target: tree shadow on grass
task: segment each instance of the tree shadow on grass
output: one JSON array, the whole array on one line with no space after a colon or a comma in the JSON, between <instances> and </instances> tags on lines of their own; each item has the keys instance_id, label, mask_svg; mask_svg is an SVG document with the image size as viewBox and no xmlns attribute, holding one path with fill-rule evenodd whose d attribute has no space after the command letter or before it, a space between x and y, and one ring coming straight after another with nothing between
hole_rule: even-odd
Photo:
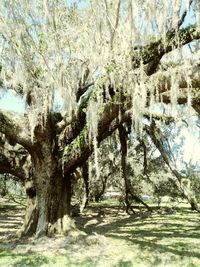
<instances>
[{"instance_id":1,"label":"tree shadow on grass","mask_svg":"<svg viewBox=\"0 0 200 267\"><path fill-rule=\"evenodd\" d=\"M12 267L20 267L24 266L29 267L38 267L44 265L42 264L46 264L50 262L49 261L46 257L42 256L38 256L28 257L28 256L20 260L15 263L12 264Z\"/></svg>"},{"instance_id":2,"label":"tree shadow on grass","mask_svg":"<svg viewBox=\"0 0 200 267\"><path fill-rule=\"evenodd\" d=\"M23 223L24 212L21 210L13 208L10 209L2 209L0 215L0 246L3 242L3 244L10 242L12 240L9 240L12 234L13 238L14 237L19 229L20 229ZM8 237L9 235L9 239Z\"/></svg>"},{"instance_id":3,"label":"tree shadow on grass","mask_svg":"<svg viewBox=\"0 0 200 267\"><path fill-rule=\"evenodd\" d=\"M159 244L154 241L140 240L138 238L134 238L133 237L129 238L126 238L126 240L138 245L139 245L142 251L147 250L147 251L155 253L155 252L164 253L170 253L183 257L195 257L199 259L200 259L200 253L193 251L189 251L185 248L186 244L185 242L181 243L180 242L178 243L174 243L174 245L170 244L167 245ZM107 236L112 237L119 239L123 239L122 237L118 236L111 235L107 235ZM180 245L180 243L181 244L181 248ZM179 249L176 248L179 247Z\"/></svg>"},{"instance_id":4,"label":"tree shadow on grass","mask_svg":"<svg viewBox=\"0 0 200 267\"><path fill-rule=\"evenodd\" d=\"M123 240L131 244L138 245L141 251L145 250L153 254L154 252L165 253L169 253L183 257L195 257L200 259L200 254L195 246L199 245L200 235L200 227L198 214L186 209L179 209L173 214L150 214L145 218L142 216L133 215L128 218L122 218L113 222L103 223L101 221L97 220L95 224L87 224L82 228L87 234L96 233L119 240Z\"/></svg>"}]
</instances>

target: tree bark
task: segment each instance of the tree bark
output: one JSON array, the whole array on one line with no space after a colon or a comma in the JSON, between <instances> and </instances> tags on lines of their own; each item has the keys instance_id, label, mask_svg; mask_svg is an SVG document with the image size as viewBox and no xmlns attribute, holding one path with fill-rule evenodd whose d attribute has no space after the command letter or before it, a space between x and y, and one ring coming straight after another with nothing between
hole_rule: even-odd
<instances>
[{"instance_id":1,"label":"tree bark","mask_svg":"<svg viewBox=\"0 0 200 267\"><path fill-rule=\"evenodd\" d=\"M52 156L47 157L34 159L33 164L33 173L32 180L25 181L25 185L27 197L27 202L25 214L24 223L18 234L19 237L26 236L30 236L35 234L37 238L44 235L63 234L67 234L73 229L75 229L75 225L73 221L70 217L71 207L71 175L63 175L62 170L57 169L57 165L56 160L51 157Z\"/></svg>"},{"instance_id":2,"label":"tree bark","mask_svg":"<svg viewBox=\"0 0 200 267\"><path fill-rule=\"evenodd\" d=\"M47 154L44 158L34 158L33 163L33 176L35 181L37 196L38 222L37 220L36 235L38 236L52 234L67 234L71 229L75 227L72 220L70 218L71 194L71 175L63 175L62 170L57 168L58 165L55 158L51 154Z\"/></svg>"}]
</instances>

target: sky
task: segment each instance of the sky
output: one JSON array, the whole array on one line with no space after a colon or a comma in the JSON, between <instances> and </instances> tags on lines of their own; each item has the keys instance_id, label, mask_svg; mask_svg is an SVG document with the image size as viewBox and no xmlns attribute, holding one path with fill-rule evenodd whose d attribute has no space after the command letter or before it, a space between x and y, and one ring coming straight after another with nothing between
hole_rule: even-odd
<instances>
[{"instance_id":1,"label":"sky","mask_svg":"<svg viewBox=\"0 0 200 267\"><path fill-rule=\"evenodd\" d=\"M172 152L173 150L173 146L175 151L175 146L180 146L174 154L174 155L176 162L177 167L180 171L184 169L186 165L184 164L190 164L194 166L198 166L198 170L200 166L200 152L199 154L200 148L200 128L198 128L195 124L196 121L197 123L197 116L189 118L194 121L190 123L189 127L183 124L182 122L182 125L179 125L180 129L179 134L174 137L176 138L172 138L171 142L172 146Z\"/></svg>"},{"instance_id":2,"label":"sky","mask_svg":"<svg viewBox=\"0 0 200 267\"><path fill-rule=\"evenodd\" d=\"M10 90L4 94L0 94L0 109L1 109L14 112L20 113L24 113L25 109L25 104L22 98L21 98L12 92L12 90Z\"/></svg>"}]
</instances>

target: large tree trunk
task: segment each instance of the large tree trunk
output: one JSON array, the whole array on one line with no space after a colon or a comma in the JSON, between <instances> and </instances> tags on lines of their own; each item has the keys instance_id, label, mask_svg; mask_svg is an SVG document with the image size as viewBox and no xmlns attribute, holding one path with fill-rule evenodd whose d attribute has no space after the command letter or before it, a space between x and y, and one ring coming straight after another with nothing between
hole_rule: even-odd
<instances>
[{"instance_id":1,"label":"large tree trunk","mask_svg":"<svg viewBox=\"0 0 200 267\"><path fill-rule=\"evenodd\" d=\"M36 183L38 214L38 219L36 231L37 236L56 233L61 234L65 234L70 231L71 228L75 228L73 222L70 218L71 192L71 175L64 175L63 177L62 170L58 170L58 165L55 159L53 159L51 155L42 161L37 159L34 165L34 174Z\"/></svg>"},{"instance_id":2,"label":"large tree trunk","mask_svg":"<svg viewBox=\"0 0 200 267\"><path fill-rule=\"evenodd\" d=\"M32 157L32 164L33 168L32 177L36 191L36 197L29 194L24 224L22 230L22 235L25 234L29 235L34 234L38 237L43 235L60 234L67 234L71 230L75 228L74 222L70 217L71 195L71 175L63 175L61 167L59 169L58 158L51 151L49 148L47 150L47 144L44 144L42 148L43 149L39 149L40 153L35 148Z\"/></svg>"}]
</instances>

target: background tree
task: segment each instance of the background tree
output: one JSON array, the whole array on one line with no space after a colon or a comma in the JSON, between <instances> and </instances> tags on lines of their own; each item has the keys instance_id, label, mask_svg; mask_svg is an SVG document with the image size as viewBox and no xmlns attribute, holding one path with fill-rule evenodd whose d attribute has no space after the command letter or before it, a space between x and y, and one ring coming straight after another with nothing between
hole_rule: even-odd
<instances>
[{"instance_id":1,"label":"background tree","mask_svg":"<svg viewBox=\"0 0 200 267\"><path fill-rule=\"evenodd\" d=\"M185 181L184 177L181 172L180 172L176 166L176 164L173 159L173 155L171 151L170 147L167 141L167 139L157 127L155 121L152 121L152 123L148 132L152 139L152 140L156 146L160 153L163 158L163 159L170 169L172 173L176 178L177 179L176 184L179 189L190 204L192 209L198 211L199 211L199 209L195 194L190 186L189 187L187 182L186 184Z\"/></svg>"}]
</instances>

